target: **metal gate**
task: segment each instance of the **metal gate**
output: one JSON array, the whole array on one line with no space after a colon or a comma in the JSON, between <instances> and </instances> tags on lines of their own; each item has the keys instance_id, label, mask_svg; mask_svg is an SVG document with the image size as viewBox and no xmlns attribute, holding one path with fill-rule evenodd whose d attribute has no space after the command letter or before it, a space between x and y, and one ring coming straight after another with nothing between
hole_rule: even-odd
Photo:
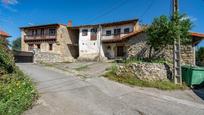
<instances>
[{"instance_id":1,"label":"metal gate","mask_svg":"<svg viewBox=\"0 0 204 115\"><path fill-rule=\"evenodd\" d=\"M13 51L14 57L16 63L33 63L33 57L34 57L32 52L16 51Z\"/></svg>"}]
</instances>

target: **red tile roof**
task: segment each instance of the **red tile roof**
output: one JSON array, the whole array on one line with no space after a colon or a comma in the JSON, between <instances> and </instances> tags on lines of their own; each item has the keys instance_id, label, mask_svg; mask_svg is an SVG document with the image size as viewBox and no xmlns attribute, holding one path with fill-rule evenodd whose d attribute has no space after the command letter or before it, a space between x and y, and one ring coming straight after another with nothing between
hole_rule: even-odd
<instances>
[{"instance_id":1,"label":"red tile roof","mask_svg":"<svg viewBox=\"0 0 204 115\"><path fill-rule=\"evenodd\" d=\"M192 32L189 33L194 37L197 37L204 38L204 34L200 33Z\"/></svg>"},{"instance_id":2,"label":"red tile roof","mask_svg":"<svg viewBox=\"0 0 204 115\"><path fill-rule=\"evenodd\" d=\"M7 33L1 30L0 31L0 36L6 37L10 37L11 36Z\"/></svg>"},{"instance_id":3,"label":"red tile roof","mask_svg":"<svg viewBox=\"0 0 204 115\"><path fill-rule=\"evenodd\" d=\"M140 31L133 32L126 35L122 37L113 39L106 40L102 40L102 42L107 43L112 43L124 41L131 37L139 34L140 33L144 32L144 30L140 30Z\"/></svg>"}]
</instances>

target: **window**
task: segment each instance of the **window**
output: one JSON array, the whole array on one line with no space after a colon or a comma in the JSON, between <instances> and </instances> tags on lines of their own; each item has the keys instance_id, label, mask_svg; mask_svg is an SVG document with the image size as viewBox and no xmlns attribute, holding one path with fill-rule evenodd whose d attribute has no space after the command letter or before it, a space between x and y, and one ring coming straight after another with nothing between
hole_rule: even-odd
<instances>
[{"instance_id":1,"label":"window","mask_svg":"<svg viewBox=\"0 0 204 115\"><path fill-rule=\"evenodd\" d=\"M121 33L121 29L119 27L118 29L114 29L114 34L117 35Z\"/></svg>"},{"instance_id":2,"label":"window","mask_svg":"<svg viewBox=\"0 0 204 115\"><path fill-rule=\"evenodd\" d=\"M49 50L52 51L53 49L53 44L49 44Z\"/></svg>"},{"instance_id":3,"label":"window","mask_svg":"<svg viewBox=\"0 0 204 115\"><path fill-rule=\"evenodd\" d=\"M41 35L44 35L44 29L41 29Z\"/></svg>"},{"instance_id":4,"label":"window","mask_svg":"<svg viewBox=\"0 0 204 115\"><path fill-rule=\"evenodd\" d=\"M109 46L107 46L107 49L110 50L112 48Z\"/></svg>"},{"instance_id":5,"label":"window","mask_svg":"<svg viewBox=\"0 0 204 115\"><path fill-rule=\"evenodd\" d=\"M87 36L88 34L88 30L87 29L83 29L82 32L82 36Z\"/></svg>"},{"instance_id":6,"label":"window","mask_svg":"<svg viewBox=\"0 0 204 115\"><path fill-rule=\"evenodd\" d=\"M54 36L56 33L56 29L49 29L49 34L50 36Z\"/></svg>"},{"instance_id":7,"label":"window","mask_svg":"<svg viewBox=\"0 0 204 115\"><path fill-rule=\"evenodd\" d=\"M93 28L92 30L91 28L91 33L94 34L98 33L97 32L97 28Z\"/></svg>"},{"instance_id":8,"label":"window","mask_svg":"<svg viewBox=\"0 0 204 115\"><path fill-rule=\"evenodd\" d=\"M32 34L30 35L34 36L35 35L35 31L33 30L32 29Z\"/></svg>"},{"instance_id":9,"label":"window","mask_svg":"<svg viewBox=\"0 0 204 115\"><path fill-rule=\"evenodd\" d=\"M37 48L40 49L40 44L37 44Z\"/></svg>"},{"instance_id":10,"label":"window","mask_svg":"<svg viewBox=\"0 0 204 115\"><path fill-rule=\"evenodd\" d=\"M126 34L130 32L130 28L125 28L124 31L125 35Z\"/></svg>"},{"instance_id":11,"label":"window","mask_svg":"<svg viewBox=\"0 0 204 115\"><path fill-rule=\"evenodd\" d=\"M33 50L34 46L33 44L28 44L28 50L31 51Z\"/></svg>"},{"instance_id":12,"label":"window","mask_svg":"<svg viewBox=\"0 0 204 115\"><path fill-rule=\"evenodd\" d=\"M107 30L106 32L106 36L111 36L112 32L111 34L111 30Z\"/></svg>"},{"instance_id":13,"label":"window","mask_svg":"<svg viewBox=\"0 0 204 115\"><path fill-rule=\"evenodd\" d=\"M34 30L34 35L37 35L37 30Z\"/></svg>"}]
</instances>

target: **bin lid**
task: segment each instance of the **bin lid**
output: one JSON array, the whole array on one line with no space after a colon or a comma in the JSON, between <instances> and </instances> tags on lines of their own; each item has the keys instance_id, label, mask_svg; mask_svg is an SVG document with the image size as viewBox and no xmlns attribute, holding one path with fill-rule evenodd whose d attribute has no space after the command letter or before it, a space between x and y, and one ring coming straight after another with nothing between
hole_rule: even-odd
<instances>
[{"instance_id":1,"label":"bin lid","mask_svg":"<svg viewBox=\"0 0 204 115\"><path fill-rule=\"evenodd\" d=\"M186 68L194 70L197 70L204 71L204 67L201 67L189 65L184 65L180 67L185 68Z\"/></svg>"},{"instance_id":2,"label":"bin lid","mask_svg":"<svg viewBox=\"0 0 204 115\"><path fill-rule=\"evenodd\" d=\"M194 70L204 71L204 68L202 67L192 67L193 71Z\"/></svg>"},{"instance_id":3,"label":"bin lid","mask_svg":"<svg viewBox=\"0 0 204 115\"><path fill-rule=\"evenodd\" d=\"M182 65L181 68L192 68L192 66L190 65Z\"/></svg>"}]
</instances>

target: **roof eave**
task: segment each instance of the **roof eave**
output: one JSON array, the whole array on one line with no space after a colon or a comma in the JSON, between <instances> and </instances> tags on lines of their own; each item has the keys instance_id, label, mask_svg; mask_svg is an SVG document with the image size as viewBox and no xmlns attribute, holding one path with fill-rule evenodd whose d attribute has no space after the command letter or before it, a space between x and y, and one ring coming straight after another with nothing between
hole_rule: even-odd
<instances>
[{"instance_id":1,"label":"roof eave","mask_svg":"<svg viewBox=\"0 0 204 115\"><path fill-rule=\"evenodd\" d=\"M35 28L45 27L50 26L60 26L61 25L66 26L66 25L55 23L56 24L51 24L41 25L27 26L23 27L19 27L20 29L24 29Z\"/></svg>"},{"instance_id":2,"label":"roof eave","mask_svg":"<svg viewBox=\"0 0 204 115\"><path fill-rule=\"evenodd\" d=\"M104 23L98 24L94 24L82 25L72 27L74 28L82 28L85 27L83 28L88 27L97 27L101 25L103 27L112 26L116 25L120 25L132 23L137 23L139 19L133 19L131 20L127 20L114 22Z\"/></svg>"}]
</instances>

